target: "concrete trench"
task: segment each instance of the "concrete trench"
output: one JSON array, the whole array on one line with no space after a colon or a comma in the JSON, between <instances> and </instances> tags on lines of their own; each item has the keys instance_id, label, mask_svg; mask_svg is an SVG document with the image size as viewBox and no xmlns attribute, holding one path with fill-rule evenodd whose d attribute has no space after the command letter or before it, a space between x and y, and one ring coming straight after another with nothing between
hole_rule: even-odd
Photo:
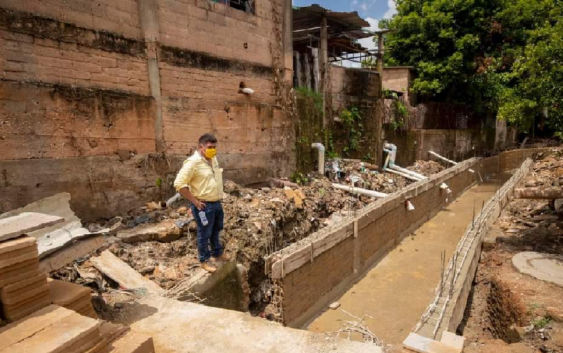
<instances>
[{"instance_id":1,"label":"concrete trench","mask_svg":"<svg viewBox=\"0 0 563 353\"><path fill-rule=\"evenodd\" d=\"M354 217L328 229L324 229L266 258L266 272L276 287L275 301L284 325L316 332L335 333L341 328L344 321L362 318L369 329L386 344L400 345L411 331L432 339L439 339L443 331L455 332L462 319L480 251L482 236L496 219L508 201L516 183L525 176L531 163L527 158L541 150L516 150L488 158L468 160L374 203ZM447 194L439 186L443 183L447 183L453 193ZM408 199L415 207L415 211L408 211L405 204ZM341 306L335 310L327 309L332 302L338 302ZM440 292L456 293L451 296L443 295L434 302ZM362 340L361 336L352 334L351 339ZM448 283L440 289L441 278Z\"/></svg>"}]
</instances>

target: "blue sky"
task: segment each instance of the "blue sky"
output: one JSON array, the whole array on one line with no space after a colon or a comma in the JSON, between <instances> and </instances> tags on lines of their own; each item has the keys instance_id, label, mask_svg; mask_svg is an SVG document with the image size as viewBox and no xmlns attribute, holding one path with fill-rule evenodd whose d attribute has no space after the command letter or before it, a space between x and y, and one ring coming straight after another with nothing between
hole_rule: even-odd
<instances>
[{"instance_id":1,"label":"blue sky","mask_svg":"<svg viewBox=\"0 0 563 353\"><path fill-rule=\"evenodd\" d=\"M333 11L344 11L346 12L357 11L361 17L368 21L371 25L370 29L374 30L378 29L378 22L380 19L392 17L396 12L396 6L394 0L293 0L293 6L305 6L313 4L317 4ZM360 40L360 42L364 47L375 48L375 45L371 39L371 38Z\"/></svg>"}]
</instances>

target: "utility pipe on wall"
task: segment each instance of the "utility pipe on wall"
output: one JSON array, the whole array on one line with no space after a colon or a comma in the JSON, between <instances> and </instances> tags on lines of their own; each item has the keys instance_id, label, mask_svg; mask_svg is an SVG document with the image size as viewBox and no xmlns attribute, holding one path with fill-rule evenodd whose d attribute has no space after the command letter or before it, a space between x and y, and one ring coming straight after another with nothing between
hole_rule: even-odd
<instances>
[{"instance_id":1,"label":"utility pipe on wall","mask_svg":"<svg viewBox=\"0 0 563 353\"><path fill-rule=\"evenodd\" d=\"M384 151L388 153L383 169L385 171L391 172L402 176L411 180L417 181L427 179L427 177L423 175L398 166L395 163L397 151L396 145L389 143L384 143Z\"/></svg>"},{"instance_id":2,"label":"utility pipe on wall","mask_svg":"<svg viewBox=\"0 0 563 353\"><path fill-rule=\"evenodd\" d=\"M388 196L388 194L383 193L371 190L364 189L360 188L352 187L345 185L333 183L332 185L337 189L343 190L351 193L355 193L378 198L383 198Z\"/></svg>"},{"instance_id":3,"label":"utility pipe on wall","mask_svg":"<svg viewBox=\"0 0 563 353\"><path fill-rule=\"evenodd\" d=\"M320 175L324 175L325 159L325 146L320 143L312 143L311 147L318 150L318 172Z\"/></svg>"}]
</instances>

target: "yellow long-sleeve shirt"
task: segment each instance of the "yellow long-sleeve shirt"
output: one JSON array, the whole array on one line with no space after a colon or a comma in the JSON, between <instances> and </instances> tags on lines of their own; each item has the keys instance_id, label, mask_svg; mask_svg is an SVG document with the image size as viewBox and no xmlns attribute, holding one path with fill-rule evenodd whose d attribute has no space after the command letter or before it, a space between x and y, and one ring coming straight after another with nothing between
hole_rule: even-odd
<instances>
[{"instance_id":1,"label":"yellow long-sleeve shirt","mask_svg":"<svg viewBox=\"0 0 563 353\"><path fill-rule=\"evenodd\" d=\"M222 199L223 195L223 176L222 178L223 169L220 168L216 157L211 160L211 164L203 158L197 150L196 152L185 161L174 182L174 186L178 191L183 188L187 187L196 198L202 201L214 202Z\"/></svg>"}]
</instances>

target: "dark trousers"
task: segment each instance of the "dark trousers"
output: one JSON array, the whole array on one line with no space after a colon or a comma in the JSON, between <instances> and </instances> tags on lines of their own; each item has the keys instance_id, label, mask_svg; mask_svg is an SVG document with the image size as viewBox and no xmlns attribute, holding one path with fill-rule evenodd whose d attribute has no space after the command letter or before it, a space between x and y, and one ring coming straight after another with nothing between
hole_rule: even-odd
<instances>
[{"instance_id":1,"label":"dark trousers","mask_svg":"<svg viewBox=\"0 0 563 353\"><path fill-rule=\"evenodd\" d=\"M200 262L207 262L211 256L216 257L220 257L223 253L223 247L220 241L220 231L223 230L224 220L224 213L221 202L203 202L207 205L204 209L208 224L204 226L201 221L199 214L200 211L193 204L191 209L197 224L197 237L198 253Z\"/></svg>"}]
</instances>

